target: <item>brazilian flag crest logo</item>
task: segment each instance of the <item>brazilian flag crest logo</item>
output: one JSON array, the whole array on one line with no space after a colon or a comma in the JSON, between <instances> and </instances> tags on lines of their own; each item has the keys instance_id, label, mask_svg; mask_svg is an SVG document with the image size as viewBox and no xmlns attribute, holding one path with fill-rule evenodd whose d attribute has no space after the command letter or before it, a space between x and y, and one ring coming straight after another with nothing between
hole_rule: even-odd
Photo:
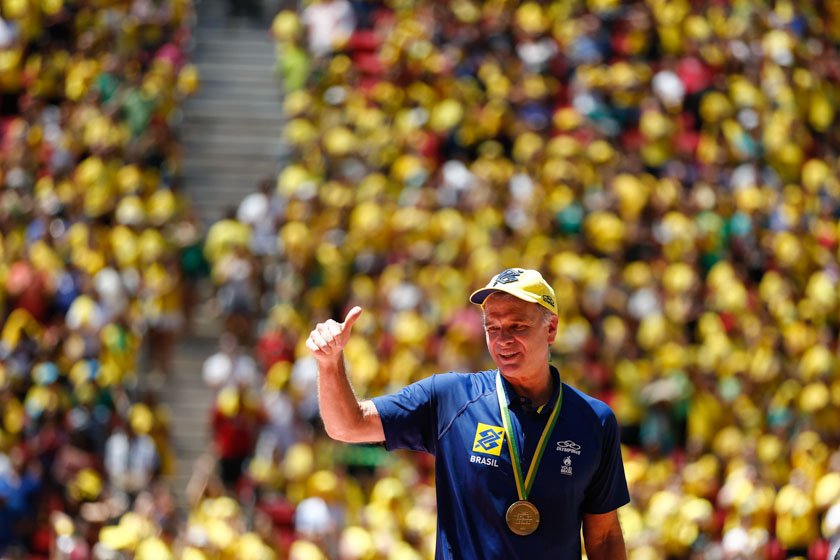
<instances>
[{"instance_id":1,"label":"brazilian flag crest logo","mask_svg":"<svg viewBox=\"0 0 840 560\"><path fill-rule=\"evenodd\" d=\"M500 455L502 448L502 444L504 440L504 428L490 425L479 422L477 426L473 446L472 451L496 456Z\"/></svg>"}]
</instances>

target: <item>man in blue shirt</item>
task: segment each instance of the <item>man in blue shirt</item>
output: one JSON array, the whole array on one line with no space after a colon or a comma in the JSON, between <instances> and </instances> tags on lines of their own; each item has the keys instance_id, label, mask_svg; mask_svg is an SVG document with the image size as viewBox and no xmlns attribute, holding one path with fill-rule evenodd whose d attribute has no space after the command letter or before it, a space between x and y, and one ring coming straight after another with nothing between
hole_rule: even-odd
<instances>
[{"instance_id":1,"label":"man in blue shirt","mask_svg":"<svg viewBox=\"0 0 840 560\"><path fill-rule=\"evenodd\" d=\"M450 373L434 375L387 396L359 402L347 378L342 351L362 308L353 307L342 323L332 320L317 324L306 343L319 365L319 403L327 434L344 442L384 442L388 449L407 448L435 454L438 512L437 559L510 559L535 555L564 560L581 558L580 528L589 560L626 559L625 547L616 509L630 501L620 451L617 421L608 406L561 382L558 371L549 364L549 347L556 337L558 321L554 291L536 270L507 269L492 278L486 287L471 294L470 301L483 307L487 348L498 369L473 373Z\"/></svg>"}]
</instances>

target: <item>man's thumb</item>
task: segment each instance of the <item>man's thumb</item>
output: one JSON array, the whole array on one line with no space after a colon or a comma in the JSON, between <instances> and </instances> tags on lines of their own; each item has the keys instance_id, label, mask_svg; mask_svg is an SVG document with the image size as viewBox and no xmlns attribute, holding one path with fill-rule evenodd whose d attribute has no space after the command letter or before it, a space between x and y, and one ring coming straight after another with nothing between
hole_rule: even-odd
<instances>
[{"instance_id":1,"label":"man's thumb","mask_svg":"<svg viewBox=\"0 0 840 560\"><path fill-rule=\"evenodd\" d=\"M342 326L342 330L346 330L350 329L362 313L362 308L358 306L354 306L348 313L344 320Z\"/></svg>"}]
</instances>

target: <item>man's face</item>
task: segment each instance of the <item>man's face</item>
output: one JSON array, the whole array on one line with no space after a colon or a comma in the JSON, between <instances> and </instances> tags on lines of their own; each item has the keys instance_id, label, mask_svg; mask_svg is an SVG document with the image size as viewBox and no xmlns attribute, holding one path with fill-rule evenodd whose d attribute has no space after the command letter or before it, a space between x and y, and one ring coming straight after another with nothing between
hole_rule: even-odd
<instances>
[{"instance_id":1,"label":"man's face","mask_svg":"<svg viewBox=\"0 0 840 560\"><path fill-rule=\"evenodd\" d=\"M512 381L518 378L522 379L535 375L540 375L547 371L548 347L555 339L557 332L557 319L554 315L548 322L539 305L521 300L503 292L495 292L488 297L483 305L486 340L491 357L504 376Z\"/></svg>"}]
</instances>

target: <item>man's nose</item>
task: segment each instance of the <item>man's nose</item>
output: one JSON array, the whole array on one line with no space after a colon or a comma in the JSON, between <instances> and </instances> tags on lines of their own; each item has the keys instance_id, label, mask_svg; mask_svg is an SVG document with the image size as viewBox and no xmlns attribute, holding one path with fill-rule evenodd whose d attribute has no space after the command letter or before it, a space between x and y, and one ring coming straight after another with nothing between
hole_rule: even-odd
<instances>
[{"instance_id":1,"label":"man's nose","mask_svg":"<svg viewBox=\"0 0 840 560\"><path fill-rule=\"evenodd\" d=\"M508 329L503 328L499 330L498 340L501 342L510 342L513 338L512 332Z\"/></svg>"}]
</instances>

